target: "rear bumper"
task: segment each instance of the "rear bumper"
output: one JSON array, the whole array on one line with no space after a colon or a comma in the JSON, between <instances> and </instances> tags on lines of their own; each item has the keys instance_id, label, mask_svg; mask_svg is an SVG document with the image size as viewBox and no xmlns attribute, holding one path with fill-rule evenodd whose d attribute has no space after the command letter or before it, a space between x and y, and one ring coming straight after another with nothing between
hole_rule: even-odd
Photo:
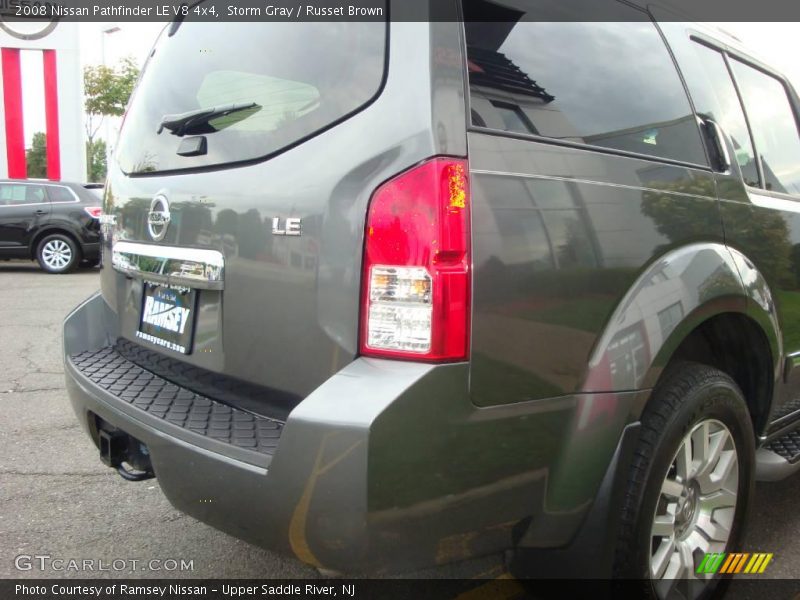
<instances>
[{"instance_id":1,"label":"rear bumper","mask_svg":"<svg viewBox=\"0 0 800 600\"><path fill-rule=\"evenodd\" d=\"M233 443L231 435L211 435L210 428L187 427L186 420L169 418L170 411L147 409L112 378L90 372L87 361L74 357L112 346L118 336L116 316L98 294L76 309L66 320L64 334L66 376L69 396L82 426L92 436L95 415L147 444L160 487L174 507L219 529L256 544L292 554L310 564L346 572L376 572L424 567L488 554L517 546L543 548L564 546L576 535L608 469L638 394L595 394L478 410L468 401L468 364L438 366L359 358L329 379L293 409L273 447Z\"/></svg>"},{"instance_id":2,"label":"rear bumper","mask_svg":"<svg viewBox=\"0 0 800 600\"><path fill-rule=\"evenodd\" d=\"M96 260L100 258L101 246L100 242L92 242L90 243L82 243L81 247L83 259L86 260Z\"/></svg>"}]
</instances>

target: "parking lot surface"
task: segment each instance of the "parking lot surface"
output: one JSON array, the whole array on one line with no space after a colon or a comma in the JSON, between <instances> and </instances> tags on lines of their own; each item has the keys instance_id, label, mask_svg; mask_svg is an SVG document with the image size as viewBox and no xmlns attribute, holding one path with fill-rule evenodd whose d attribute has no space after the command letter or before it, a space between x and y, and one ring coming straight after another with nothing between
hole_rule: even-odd
<instances>
[{"instance_id":1,"label":"parking lot surface","mask_svg":"<svg viewBox=\"0 0 800 600\"><path fill-rule=\"evenodd\" d=\"M70 311L99 287L98 272L93 269L60 276L47 275L31 262L0 262L0 578L35 577L89 577L302 578L317 577L317 572L295 560L253 547L173 510L161 493L155 480L129 484L99 462L95 448L79 428L65 392L61 354L61 322ZM764 576L790 578L800 575L800 476L780 483L758 484L747 540L740 550L748 552L772 552L775 556ZM94 560L95 570L102 561L108 568L113 561L128 561L124 569L100 571L40 570L35 560L30 570L18 570L14 559L21 555L45 555L62 559ZM164 570L172 561L191 561L192 569ZM142 566L154 560L163 562L150 565L154 570ZM451 571L444 576L460 575Z\"/></svg>"}]
</instances>

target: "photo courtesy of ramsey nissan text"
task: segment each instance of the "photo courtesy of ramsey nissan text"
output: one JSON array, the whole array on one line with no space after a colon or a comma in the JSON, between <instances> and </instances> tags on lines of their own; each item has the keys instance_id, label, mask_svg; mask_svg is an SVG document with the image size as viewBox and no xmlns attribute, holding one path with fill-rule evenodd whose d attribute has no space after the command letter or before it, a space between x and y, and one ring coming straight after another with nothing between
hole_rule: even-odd
<instances>
[{"instance_id":1,"label":"photo courtesy of ramsey nissan text","mask_svg":"<svg viewBox=\"0 0 800 600\"><path fill-rule=\"evenodd\" d=\"M0 1L0 525L0 598L491 598L794 599L800 595L800 72L800 8L782 1L562 0L167 1L162 3Z\"/></svg>"}]
</instances>

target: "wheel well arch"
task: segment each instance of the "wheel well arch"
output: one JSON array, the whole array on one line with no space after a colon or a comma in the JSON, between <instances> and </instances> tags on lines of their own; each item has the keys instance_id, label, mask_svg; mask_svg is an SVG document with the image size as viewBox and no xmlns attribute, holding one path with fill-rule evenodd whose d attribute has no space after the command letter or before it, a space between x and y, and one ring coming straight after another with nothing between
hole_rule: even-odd
<instances>
[{"instance_id":1,"label":"wheel well arch","mask_svg":"<svg viewBox=\"0 0 800 600\"><path fill-rule=\"evenodd\" d=\"M729 312L715 315L702 322L684 337L669 358L662 374L673 364L680 361L692 361L716 368L727 374L737 383L745 398L757 436L766 430L769 420L775 383L775 371L771 347L766 334L756 321L745 314Z\"/></svg>"},{"instance_id":2,"label":"wheel well arch","mask_svg":"<svg viewBox=\"0 0 800 600\"><path fill-rule=\"evenodd\" d=\"M30 251L31 259L36 259L38 247L43 238L47 237L48 235L59 234L64 235L69 238L75 243L79 253L79 259L83 252L83 250L79 238L72 232L65 228L59 227L51 227L39 231L33 238L30 245Z\"/></svg>"}]
</instances>

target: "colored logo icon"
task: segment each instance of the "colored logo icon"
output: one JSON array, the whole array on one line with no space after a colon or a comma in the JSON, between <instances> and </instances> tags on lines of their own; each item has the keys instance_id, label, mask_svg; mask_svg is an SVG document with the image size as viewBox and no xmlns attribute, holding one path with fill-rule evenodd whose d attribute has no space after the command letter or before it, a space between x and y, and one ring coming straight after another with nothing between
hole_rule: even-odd
<instances>
[{"instance_id":1,"label":"colored logo icon","mask_svg":"<svg viewBox=\"0 0 800 600\"><path fill-rule=\"evenodd\" d=\"M763 573L773 557L773 553L707 553L695 571L699 574L737 574L741 573L750 574L759 574Z\"/></svg>"}]
</instances>

